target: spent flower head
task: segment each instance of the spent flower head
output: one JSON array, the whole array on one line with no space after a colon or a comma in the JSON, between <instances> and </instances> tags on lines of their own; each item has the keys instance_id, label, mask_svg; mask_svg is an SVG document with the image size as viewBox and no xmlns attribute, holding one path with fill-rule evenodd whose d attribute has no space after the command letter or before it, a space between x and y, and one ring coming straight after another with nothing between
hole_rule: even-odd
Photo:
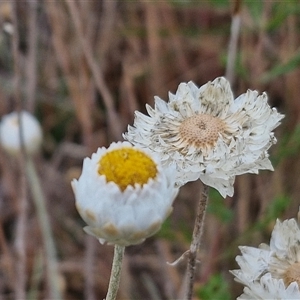
<instances>
[{"instance_id":1,"label":"spent flower head","mask_svg":"<svg viewBox=\"0 0 300 300\"><path fill-rule=\"evenodd\" d=\"M235 276L235 280L241 283L245 286L243 295L237 299L300 299L300 234L299 223L294 219L290 219L283 222L277 220L271 236L270 245L262 244L257 248L244 246L240 248L242 255L235 258L241 269L230 271Z\"/></svg>"},{"instance_id":2,"label":"spent flower head","mask_svg":"<svg viewBox=\"0 0 300 300\"><path fill-rule=\"evenodd\" d=\"M175 185L174 167L163 168L155 155L148 151L134 146L127 142L112 143L108 148L101 148L89 158L84 158L82 173L79 180L73 180L72 185L76 200L76 206L79 213L88 225L84 228L86 232L98 238L101 243L117 244L123 246L141 243L148 237L157 232L166 218L172 212L172 204L177 194L178 190Z\"/></svg>"},{"instance_id":3,"label":"spent flower head","mask_svg":"<svg viewBox=\"0 0 300 300\"><path fill-rule=\"evenodd\" d=\"M34 154L40 149L42 141L42 130L39 122L33 115L26 111L21 111L20 114L21 127L20 124L18 114L17 112L13 112L2 117L2 120L0 126L0 141L3 148L9 153L13 155L18 155L21 151L20 131L22 127L23 140L25 149L28 154Z\"/></svg>"},{"instance_id":4,"label":"spent flower head","mask_svg":"<svg viewBox=\"0 0 300 300\"><path fill-rule=\"evenodd\" d=\"M267 150L277 141L272 131L279 125L283 115L279 114L275 108L270 108L267 102L267 97L266 93L259 95L257 91L249 91L234 99L229 82L222 76L198 88L193 82L181 83L175 95L170 93L168 103L155 96L155 108L145 105L149 116L136 111L134 126L128 126L128 132L124 133L124 138L134 144L148 149L159 154L164 166L175 161L177 172L177 184L181 186L187 182L199 179L206 185L216 188L223 197L233 195L233 184L236 175L247 173L258 173L259 169L273 170Z\"/></svg>"}]
</instances>

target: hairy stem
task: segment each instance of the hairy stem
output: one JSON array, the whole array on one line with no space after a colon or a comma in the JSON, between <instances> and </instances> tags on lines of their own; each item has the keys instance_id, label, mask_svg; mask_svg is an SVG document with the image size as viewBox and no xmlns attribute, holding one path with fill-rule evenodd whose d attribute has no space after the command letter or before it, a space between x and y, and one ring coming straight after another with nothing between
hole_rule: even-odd
<instances>
[{"instance_id":1,"label":"hairy stem","mask_svg":"<svg viewBox=\"0 0 300 300\"><path fill-rule=\"evenodd\" d=\"M190 247L188 264L187 269L187 285L185 299L189 300L192 299L193 293L193 289L195 277L195 273L197 260L197 254L201 241L203 230L208 199L208 195L209 187L203 184L198 205L196 218L194 228L192 240Z\"/></svg>"},{"instance_id":2,"label":"hairy stem","mask_svg":"<svg viewBox=\"0 0 300 300\"><path fill-rule=\"evenodd\" d=\"M106 298L106 300L112 300L116 299L116 296L118 291L121 273L122 263L123 258L125 249L125 247L117 245L115 245L113 262L112 267L111 275L110 279L109 286Z\"/></svg>"}]
</instances>

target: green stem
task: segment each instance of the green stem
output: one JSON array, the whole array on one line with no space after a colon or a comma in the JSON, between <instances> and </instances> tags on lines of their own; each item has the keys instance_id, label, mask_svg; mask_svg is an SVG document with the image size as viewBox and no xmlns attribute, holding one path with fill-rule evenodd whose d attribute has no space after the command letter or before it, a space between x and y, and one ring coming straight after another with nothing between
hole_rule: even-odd
<instances>
[{"instance_id":1,"label":"green stem","mask_svg":"<svg viewBox=\"0 0 300 300\"><path fill-rule=\"evenodd\" d=\"M61 292L59 286L59 275L57 263L56 249L52 233L51 228L48 212L47 212L44 194L41 187L41 183L38 176L33 163L32 159L28 156L26 160L26 170L28 179L32 193L35 206L41 229L43 241L45 248L47 264L47 275L49 282L49 286L50 290L51 298L57 300L62 299Z\"/></svg>"},{"instance_id":2,"label":"green stem","mask_svg":"<svg viewBox=\"0 0 300 300\"><path fill-rule=\"evenodd\" d=\"M124 255L125 247L123 246L115 245L114 251L114 255L110 279L109 286L106 298L106 300L115 300L116 298L119 287L120 278L121 274L122 262Z\"/></svg>"}]
</instances>

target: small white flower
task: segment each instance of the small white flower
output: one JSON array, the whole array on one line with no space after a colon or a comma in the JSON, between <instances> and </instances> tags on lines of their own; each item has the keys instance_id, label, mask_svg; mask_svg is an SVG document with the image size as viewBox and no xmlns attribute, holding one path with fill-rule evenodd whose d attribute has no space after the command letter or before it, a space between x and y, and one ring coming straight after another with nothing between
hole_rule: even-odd
<instances>
[{"instance_id":1,"label":"small white flower","mask_svg":"<svg viewBox=\"0 0 300 300\"><path fill-rule=\"evenodd\" d=\"M216 188L223 197L233 195L233 184L236 175L247 173L258 173L259 169L266 169L273 170L267 151L276 140L272 131L279 125L283 115L279 114L275 108L271 109L267 102L267 97L266 93L259 95L257 91L249 91L234 99L229 83L225 78L221 77L198 88L193 82L180 84L175 95L169 93L169 103L155 96L155 108L145 105L149 116L136 112L134 126L128 126L128 132L124 134L124 138L134 144L148 149L159 154L164 165L175 162L177 171L177 184L182 185L189 181L200 179L205 184Z\"/></svg>"},{"instance_id":2,"label":"small white flower","mask_svg":"<svg viewBox=\"0 0 300 300\"><path fill-rule=\"evenodd\" d=\"M76 200L77 210L88 225L84 228L86 232L98 238L101 243L117 244L123 246L141 243L148 237L157 232L166 218L172 212L172 204L179 190L175 186L174 168L162 168L157 158L149 151L133 146L127 142L119 142L110 144L109 149L101 148L89 158L84 158L82 174L78 180L73 180L72 185Z\"/></svg>"},{"instance_id":3,"label":"small white flower","mask_svg":"<svg viewBox=\"0 0 300 300\"><path fill-rule=\"evenodd\" d=\"M300 295L299 288L296 282L291 283L286 287L282 279L276 279L272 278L271 274L267 273L261 277L258 281L247 282L245 289L244 287L244 292L241 296L236 299L241 300L253 300L257 299L264 300L300 300Z\"/></svg>"},{"instance_id":4,"label":"small white flower","mask_svg":"<svg viewBox=\"0 0 300 300\"><path fill-rule=\"evenodd\" d=\"M277 221L271 236L270 245L263 244L256 248L244 246L240 248L242 256L237 256L236 260L241 269L230 271L235 276L235 280L245 285L244 294L239 299L300 299L300 229L295 219L290 219L283 222Z\"/></svg>"},{"instance_id":5,"label":"small white flower","mask_svg":"<svg viewBox=\"0 0 300 300\"><path fill-rule=\"evenodd\" d=\"M19 120L17 112L13 112L3 117L0 126L0 141L2 146L8 153L16 155L21 152L20 133L19 134L20 128ZM20 117L22 125L22 130L24 142L25 149L28 154L34 154L40 149L42 141L42 130L40 125L37 119L27 111L23 111L20 113Z\"/></svg>"}]
</instances>

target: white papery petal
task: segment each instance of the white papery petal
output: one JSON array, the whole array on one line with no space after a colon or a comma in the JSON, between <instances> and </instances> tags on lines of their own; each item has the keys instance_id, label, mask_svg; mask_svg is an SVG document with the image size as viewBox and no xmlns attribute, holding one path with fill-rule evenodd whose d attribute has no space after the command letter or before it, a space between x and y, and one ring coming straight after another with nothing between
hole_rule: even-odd
<instances>
[{"instance_id":1,"label":"white papery petal","mask_svg":"<svg viewBox=\"0 0 300 300\"><path fill-rule=\"evenodd\" d=\"M147 183L142 186L138 185L134 186L129 185L124 191L121 191L118 185L112 181L107 182L105 176L98 173L98 164L102 157L110 150L134 147L127 142L112 143L108 149L101 148L89 158L84 158L82 173L79 180L72 180L72 186L76 200L76 206L79 213L88 225L85 229L86 232L98 238L101 243L106 242L110 244L118 244L124 246L141 243L148 237L157 232L166 218L172 210L172 204L177 194L178 190L175 186L175 181L174 172L175 166L171 166L167 168L162 168L158 158L149 151L135 147L149 156L156 164L158 172L155 179L150 179Z\"/></svg>"},{"instance_id":2,"label":"white papery petal","mask_svg":"<svg viewBox=\"0 0 300 300\"><path fill-rule=\"evenodd\" d=\"M300 291L299 287L300 281L299 275L300 259L300 231L298 223L295 219L290 219L283 222L277 221L272 234L270 245L262 244L259 248L249 247L239 247L243 255L235 257L240 269L231 271L234 276L236 281L241 283L245 286L244 293L236 299L300 299Z\"/></svg>"},{"instance_id":3,"label":"white papery petal","mask_svg":"<svg viewBox=\"0 0 300 300\"><path fill-rule=\"evenodd\" d=\"M271 274L268 273L261 277L260 281L247 282L247 286L244 288L244 292L241 296L236 299L239 300L244 300L249 299L253 300L257 299L264 300L293 300L300 299L300 292L297 283L293 282L286 288L282 279L276 279L272 278Z\"/></svg>"},{"instance_id":4,"label":"white papery petal","mask_svg":"<svg viewBox=\"0 0 300 300\"><path fill-rule=\"evenodd\" d=\"M180 84L175 94L169 93L169 102L164 102L161 98L155 97L155 108L146 107L151 120L143 118L140 113L136 113L134 125L129 127L123 137L133 144L148 149L161 155L162 162L166 166L172 162L176 163L177 177L177 184L182 185L189 181L200 179L206 184L217 189L223 197L227 195L233 196L233 184L236 175L247 173L257 173L261 169L273 170L267 151L276 141L273 131L279 124L284 115L279 114L275 108L271 109L267 102L267 94L259 95L257 91L248 91L234 100L229 83L224 77L220 77L198 88L193 82ZM218 140L212 145L210 144L199 146L189 142L180 135L180 127L186 119L208 114L222 123L225 131L219 132Z\"/></svg>"},{"instance_id":5,"label":"white papery petal","mask_svg":"<svg viewBox=\"0 0 300 300\"><path fill-rule=\"evenodd\" d=\"M270 242L270 249L274 251L281 252L286 252L288 248L292 245L295 245L300 244L300 230L298 225L295 219L292 219L282 222L279 220L277 220L274 228Z\"/></svg>"}]
</instances>

